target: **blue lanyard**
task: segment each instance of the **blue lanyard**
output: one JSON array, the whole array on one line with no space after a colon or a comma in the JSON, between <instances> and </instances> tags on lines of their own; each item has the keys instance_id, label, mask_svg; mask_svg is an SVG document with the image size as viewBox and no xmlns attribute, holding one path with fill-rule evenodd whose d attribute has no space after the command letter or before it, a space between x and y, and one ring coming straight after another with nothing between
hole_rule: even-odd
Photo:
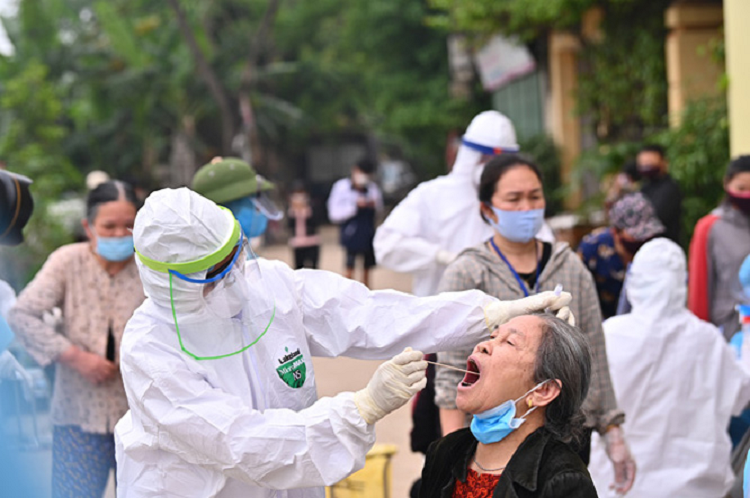
<instances>
[{"instance_id":1,"label":"blue lanyard","mask_svg":"<svg viewBox=\"0 0 750 498\"><path fill-rule=\"evenodd\" d=\"M517 272L511 264L499 249L492 238L490 238L489 241L491 245L494 250L507 266L517 281L520 287L523 292L525 297L527 297L530 295L528 290L526 286L521 278ZM540 266L537 258L536 273L536 277L534 293L538 293L540 284L539 280L540 270Z\"/></svg>"}]
</instances>

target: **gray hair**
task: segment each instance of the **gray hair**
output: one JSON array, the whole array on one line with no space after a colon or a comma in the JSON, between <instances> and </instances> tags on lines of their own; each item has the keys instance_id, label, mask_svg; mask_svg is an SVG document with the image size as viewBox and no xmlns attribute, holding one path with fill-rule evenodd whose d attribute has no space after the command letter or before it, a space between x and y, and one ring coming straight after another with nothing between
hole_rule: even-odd
<instances>
[{"instance_id":1,"label":"gray hair","mask_svg":"<svg viewBox=\"0 0 750 498\"><path fill-rule=\"evenodd\" d=\"M591 374L591 355L587 340L580 329L550 314L537 315L543 322L541 339L535 362L534 373L534 382L539 383L549 379L561 381L561 393L545 409L545 426L555 438L563 442L568 442L579 439L582 433L584 417L581 408L589 389Z\"/></svg>"},{"instance_id":2,"label":"gray hair","mask_svg":"<svg viewBox=\"0 0 750 498\"><path fill-rule=\"evenodd\" d=\"M101 204L114 201L125 201L130 203L138 209L138 201L131 186L124 182L117 180L111 180L102 183L88 193L87 200L87 218L90 223L94 223L99 211Z\"/></svg>"}]
</instances>

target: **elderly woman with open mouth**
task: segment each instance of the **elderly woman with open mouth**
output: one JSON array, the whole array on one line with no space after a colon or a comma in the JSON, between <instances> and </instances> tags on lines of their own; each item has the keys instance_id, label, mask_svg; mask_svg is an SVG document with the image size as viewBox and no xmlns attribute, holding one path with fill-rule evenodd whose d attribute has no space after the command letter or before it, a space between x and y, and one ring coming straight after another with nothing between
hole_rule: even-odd
<instances>
[{"instance_id":1,"label":"elderly woman with open mouth","mask_svg":"<svg viewBox=\"0 0 750 498\"><path fill-rule=\"evenodd\" d=\"M586 340L580 330L551 315L526 315L514 319L494 331L490 340L477 345L467 362L467 373L458 388L456 403L460 409L474 416L470 427L450 434L434 443L429 449L422 475L420 497L469 498L509 497L528 498L595 498L597 493L585 465L567 443L581 434L583 423L581 406L589 388L591 369L591 359Z\"/></svg>"}]
</instances>

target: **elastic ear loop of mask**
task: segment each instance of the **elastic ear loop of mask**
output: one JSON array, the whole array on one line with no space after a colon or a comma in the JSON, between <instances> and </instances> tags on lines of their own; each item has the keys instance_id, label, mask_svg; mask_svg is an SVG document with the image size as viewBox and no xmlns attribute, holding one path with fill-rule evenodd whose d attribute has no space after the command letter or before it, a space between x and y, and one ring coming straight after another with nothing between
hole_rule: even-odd
<instances>
[{"instance_id":1,"label":"elastic ear loop of mask","mask_svg":"<svg viewBox=\"0 0 750 498\"><path fill-rule=\"evenodd\" d=\"M198 361L222 359L242 353L257 343L268 331L275 318L276 306L275 301L274 304L272 315L267 325L262 333L251 343L236 352L215 356L198 356L188 350L184 345L181 336L179 325L177 319L174 303L173 290L173 276L170 272L169 276L170 280L170 301L173 317L181 350L189 356Z\"/></svg>"}]
</instances>

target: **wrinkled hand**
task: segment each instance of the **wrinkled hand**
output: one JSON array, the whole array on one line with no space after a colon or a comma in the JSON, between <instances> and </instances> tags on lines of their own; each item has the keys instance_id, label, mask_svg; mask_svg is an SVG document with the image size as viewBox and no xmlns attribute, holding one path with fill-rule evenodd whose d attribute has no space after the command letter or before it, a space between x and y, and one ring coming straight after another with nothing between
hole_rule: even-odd
<instances>
[{"instance_id":1,"label":"wrinkled hand","mask_svg":"<svg viewBox=\"0 0 750 498\"><path fill-rule=\"evenodd\" d=\"M61 358L62 361L74 369L87 380L93 384L100 384L111 380L118 373L118 366L114 363L98 355L84 351L74 346L72 346Z\"/></svg>"},{"instance_id":2,"label":"wrinkled hand","mask_svg":"<svg viewBox=\"0 0 750 498\"><path fill-rule=\"evenodd\" d=\"M553 311L561 310L571 302L572 298L571 293L563 292L558 295L552 291L546 291L538 294L521 299L512 301L500 301L489 304L485 309L485 317L488 329L492 330L515 317L542 311L548 308ZM572 314L568 308L568 313Z\"/></svg>"},{"instance_id":3,"label":"wrinkled hand","mask_svg":"<svg viewBox=\"0 0 750 498\"><path fill-rule=\"evenodd\" d=\"M441 249L436 253L435 257L435 261L439 264L448 266L451 263L457 258L457 254L450 251L443 250Z\"/></svg>"},{"instance_id":4,"label":"wrinkled hand","mask_svg":"<svg viewBox=\"0 0 750 498\"><path fill-rule=\"evenodd\" d=\"M616 426L609 429L604 436L607 454L614 466L615 477L615 481L610 487L620 494L626 494L632 487L635 479L636 465L625 440L621 427Z\"/></svg>"},{"instance_id":5,"label":"wrinkled hand","mask_svg":"<svg viewBox=\"0 0 750 498\"><path fill-rule=\"evenodd\" d=\"M372 424L403 405L415 394L426 387L426 370L428 365L423 359L423 353L406 348L403 352L379 366L365 389L358 391L354 394L354 401L362 417L368 424Z\"/></svg>"}]
</instances>

